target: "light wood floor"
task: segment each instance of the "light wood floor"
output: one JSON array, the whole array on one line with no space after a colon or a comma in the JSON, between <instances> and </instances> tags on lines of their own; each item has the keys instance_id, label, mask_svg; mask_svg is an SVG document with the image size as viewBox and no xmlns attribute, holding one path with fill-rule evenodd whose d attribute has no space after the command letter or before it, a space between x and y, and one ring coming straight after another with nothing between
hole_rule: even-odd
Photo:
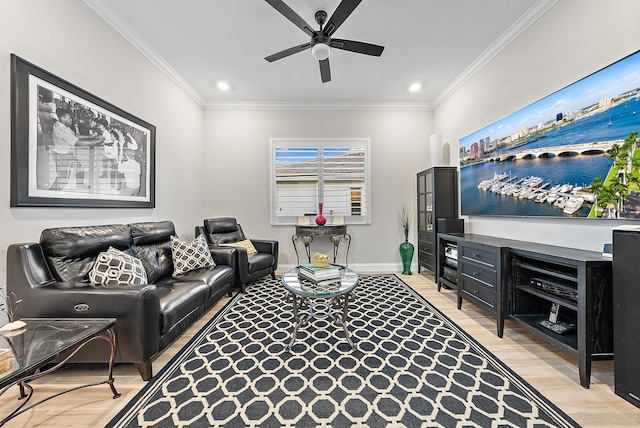
<instances>
[{"instance_id":1,"label":"light wood floor","mask_svg":"<svg viewBox=\"0 0 640 428\"><path fill-rule=\"evenodd\" d=\"M584 427L640 427L640 410L613 393L613 361L593 362L590 390L582 388L579 383L576 357L569 353L561 351L531 335L513 323L507 320L503 339L497 338L495 322L472 304L464 302L461 311L456 308L455 292L447 290L438 293L432 280L414 272L412 276L398 275L406 282L543 394ZM113 400L108 386L102 385L79 390L55 398L19 416L8 423L9 427L102 427L145 385L132 364L121 364L115 367L115 384L122 397ZM35 392L31 401L80 384L92 382L106 373L102 367L94 369L72 367L33 382ZM225 297L157 358L154 364L154 373L158 371L204 324L208 319L229 300ZM0 398L0 415L5 415L16 405L17 390L8 392Z\"/></svg>"}]
</instances>

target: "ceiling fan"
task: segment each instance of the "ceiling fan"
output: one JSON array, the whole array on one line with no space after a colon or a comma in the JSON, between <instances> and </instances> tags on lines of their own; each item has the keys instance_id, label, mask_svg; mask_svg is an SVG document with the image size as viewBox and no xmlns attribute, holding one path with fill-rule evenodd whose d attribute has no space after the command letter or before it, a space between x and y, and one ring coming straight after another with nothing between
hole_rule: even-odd
<instances>
[{"instance_id":1,"label":"ceiling fan","mask_svg":"<svg viewBox=\"0 0 640 428\"><path fill-rule=\"evenodd\" d=\"M298 14L281 0L267 0L265 1L311 37L311 41L284 50L266 57L267 61L272 62L311 48L313 57L319 60L322 83L330 82L331 78L329 59L331 48L339 49L374 56L381 56L385 47L377 45L356 41L331 38L334 33L352 13L362 0L342 0L327 22L327 12L321 9L315 13L315 21L321 28L315 32Z\"/></svg>"}]
</instances>

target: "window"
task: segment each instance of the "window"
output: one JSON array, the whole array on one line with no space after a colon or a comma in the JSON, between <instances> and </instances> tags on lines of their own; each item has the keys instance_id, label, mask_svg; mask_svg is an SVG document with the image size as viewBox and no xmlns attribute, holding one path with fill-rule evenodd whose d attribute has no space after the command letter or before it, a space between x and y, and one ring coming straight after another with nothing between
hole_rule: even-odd
<instances>
[{"instance_id":1,"label":"window","mask_svg":"<svg viewBox=\"0 0 640 428\"><path fill-rule=\"evenodd\" d=\"M318 202L323 201L323 213L324 217L343 216L346 224L366 224L370 223L369 212L369 139L272 139L271 196L272 224L296 224L299 216L316 215L318 211Z\"/></svg>"}]
</instances>

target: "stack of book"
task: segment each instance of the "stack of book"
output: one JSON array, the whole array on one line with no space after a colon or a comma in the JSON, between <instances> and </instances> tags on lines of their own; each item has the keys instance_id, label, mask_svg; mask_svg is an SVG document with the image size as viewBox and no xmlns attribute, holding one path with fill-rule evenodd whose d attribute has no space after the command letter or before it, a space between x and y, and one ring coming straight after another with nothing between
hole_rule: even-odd
<instances>
[{"instance_id":1,"label":"stack of book","mask_svg":"<svg viewBox=\"0 0 640 428\"><path fill-rule=\"evenodd\" d=\"M299 270L299 274L304 278L318 283L321 282L335 282L340 280L340 271L339 267L332 265L323 268L317 267L310 263L300 265Z\"/></svg>"},{"instance_id":2,"label":"stack of book","mask_svg":"<svg viewBox=\"0 0 640 428\"><path fill-rule=\"evenodd\" d=\"M0 349L0 373L3 373L11 369L12 365L12 361L13 353L11 349Z\"/></svg>"}]
</instances>

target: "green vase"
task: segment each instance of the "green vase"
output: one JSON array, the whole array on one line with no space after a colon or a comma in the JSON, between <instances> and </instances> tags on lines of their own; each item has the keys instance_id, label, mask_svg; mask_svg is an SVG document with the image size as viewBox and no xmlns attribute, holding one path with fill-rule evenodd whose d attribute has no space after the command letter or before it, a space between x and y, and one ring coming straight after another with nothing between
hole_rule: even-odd
<instances>
[{"instance_id":1,"label":"green vase","mask_svg":"<svg viewBox=\"0 0 640 428\"><path fill-rule=\"evenodd\" d=\"M402 274L408 275L412 274L410 269L413 256L414 252L414 246L406 240L402 243L401 243L399 247L403 268Z\"/></svg>"}]
</instances>

